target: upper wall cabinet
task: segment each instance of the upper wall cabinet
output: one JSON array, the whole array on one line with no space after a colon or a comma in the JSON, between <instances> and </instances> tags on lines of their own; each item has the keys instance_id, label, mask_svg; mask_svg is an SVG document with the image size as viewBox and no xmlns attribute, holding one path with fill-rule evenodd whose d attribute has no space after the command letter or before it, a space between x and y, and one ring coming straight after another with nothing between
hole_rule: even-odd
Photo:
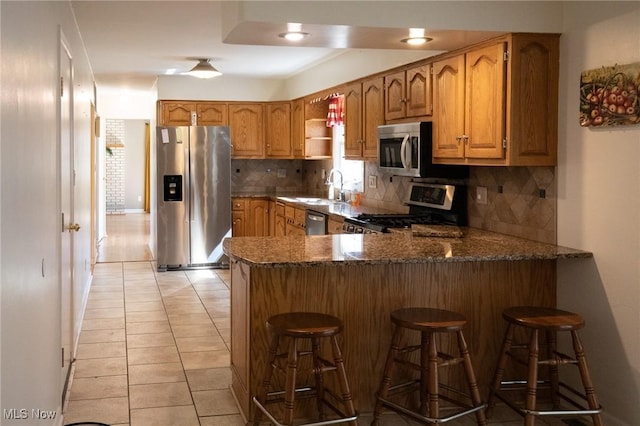
<instances>
[{"instance_id":1,"label":"upper wall cabinet","mask_svg":"<svg viewBox=\"0 0 640 426\"><path fill-rule=\"evenodd\" d=\"M372 159L377 157L378 141L377 126L384 124L384 82L382 76L360 82L347 85L345 89L345 159Z\"/></svg>"},{"instance_id":2,"label":"upper wall cabinet","mask_svg":"<svg viewBox=\"0 0 640 426\"><path fill-rule=\"evenodd\" d=\"M465 53L433 62L434 115L433 154L435 163L479 165L535 166L555 165L557 161L557 124L559 45L557 35L511 34Z\"/></svg>"},{"instance_id":3,"label":"upper wall cabinet","mask_svg":"<svg viewBox=\"0 0 640 426\"><path fill-rule=\"evenodd\" d=\"M305 104L304 99L297 99L291 103L291 134L292 154L293 158L300 159L304 158L305 154Z\"/></svg>"},{"instance_id":4,"label":"upper wall cabinet","mask_svg":"<svg viewBox=\"0 0 640 426\"><path fill-rule=\"evenodd\" d=\"M385 109L384 116L387 121L414 117L429 116L432 112L431 65L427 64L391 74L384 77L384 82L386 93Z\"/></svg>"},{"instance_id":5,"label":"upper wall cabinet","mask_svg":"<svg viewBox=\"0 0 640 426\"><path fill-rule=\"evenodd\" d=\"M222 102L192 102L170 101L158 101L158 125L173 126L181 126L200 125L205 126L228 125L227 104Z\"/></svg>"},{"instance_id":6,"label":"upper wall cabinet","mask_svg":"<svg viewBox=\"0 0 640 426\"><path fill-rule=\"evenodd\" d=\"M281 102L279 103L270 103L266 104L266 154L268 158L292 158L291 129L291 106L290 102Z\"/></svg>"},{"instance_id":7,"label":"upper wall cabinet","mask_svg":"<svg viewBox=\"0 0 640 426\"><path fill-rule=\"evenodd\" d=\"M263 140L264 136L263 121L263 105L259 103L254 104L229 104L229 123L231 135L232 153L232 158L264 158L264 145Z\"/></svg>"}]
</instances>

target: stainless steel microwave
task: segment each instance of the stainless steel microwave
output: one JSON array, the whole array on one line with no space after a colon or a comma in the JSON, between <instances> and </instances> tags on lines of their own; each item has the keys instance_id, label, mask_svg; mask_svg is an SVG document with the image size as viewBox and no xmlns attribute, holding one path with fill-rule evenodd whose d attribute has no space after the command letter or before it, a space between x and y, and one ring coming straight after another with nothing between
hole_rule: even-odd
<instances>
[{"instance_id":1,"label":"stainless steel microwave","mask_svg":"<svg viewBox=\"0 0 640 426\"><path fill-rule=\"evenodd\" d=\"M432 161L432 122L411 122L378 126L378 163L380 172L400 176L445 178L458 179L468 177L468 166L434 165Z\"/></svg>"}]
</instances>

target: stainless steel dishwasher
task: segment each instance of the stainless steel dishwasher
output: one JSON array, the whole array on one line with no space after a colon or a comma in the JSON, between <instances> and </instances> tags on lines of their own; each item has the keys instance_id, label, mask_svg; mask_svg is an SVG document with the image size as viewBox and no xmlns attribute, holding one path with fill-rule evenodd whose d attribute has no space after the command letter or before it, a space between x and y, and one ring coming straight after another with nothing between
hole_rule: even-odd
<instances>
[{"instance_id":1,"label":"stainless steel dishwasher","mask_svg":"<svg viewBox=\"0 0 640 426\"><path fill-rule=\"evenodd\" d=\"M327 235L327 215L323 213L307 209L305 217L306 235Z\"/></svg>"}]
</instances>

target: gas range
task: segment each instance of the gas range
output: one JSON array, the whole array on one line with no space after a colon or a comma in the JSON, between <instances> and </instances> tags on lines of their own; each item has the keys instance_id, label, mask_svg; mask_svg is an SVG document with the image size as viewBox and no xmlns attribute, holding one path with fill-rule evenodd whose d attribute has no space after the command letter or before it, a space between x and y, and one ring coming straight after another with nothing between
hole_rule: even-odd
<instances>
[{"instance_id":1,"label":"gas range","mask_svg":"<svg viewBox=\"0 0 640 426\"><path fill-rule=\"evenodd\" d=\"M466 208L466 192L463 186L417 183L413 183L406 203L409 207L409 214L361 214L353 218L346 218L343 225L343 233L353 233L370 234L385 233L394 228L410 228L412 224L445 225L452 225L465 226L467 221Z\"/></svg>"}]
</instances>

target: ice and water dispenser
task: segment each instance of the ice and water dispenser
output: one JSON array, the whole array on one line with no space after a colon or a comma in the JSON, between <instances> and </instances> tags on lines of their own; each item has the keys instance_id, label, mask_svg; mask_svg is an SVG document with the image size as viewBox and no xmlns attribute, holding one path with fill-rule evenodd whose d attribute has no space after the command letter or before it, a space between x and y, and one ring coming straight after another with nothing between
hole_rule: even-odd
<instances>
[{"instance_id":1,"label":"ice and water dispenser","mask_svg":"<svg viewBox=\"0 0 640 426\"><path fill-rule=\"evenodd\" d=\"M183 201L183 194L182 175L163 175L164 195L164 201Z\"/></svg>"}]
</instances>

